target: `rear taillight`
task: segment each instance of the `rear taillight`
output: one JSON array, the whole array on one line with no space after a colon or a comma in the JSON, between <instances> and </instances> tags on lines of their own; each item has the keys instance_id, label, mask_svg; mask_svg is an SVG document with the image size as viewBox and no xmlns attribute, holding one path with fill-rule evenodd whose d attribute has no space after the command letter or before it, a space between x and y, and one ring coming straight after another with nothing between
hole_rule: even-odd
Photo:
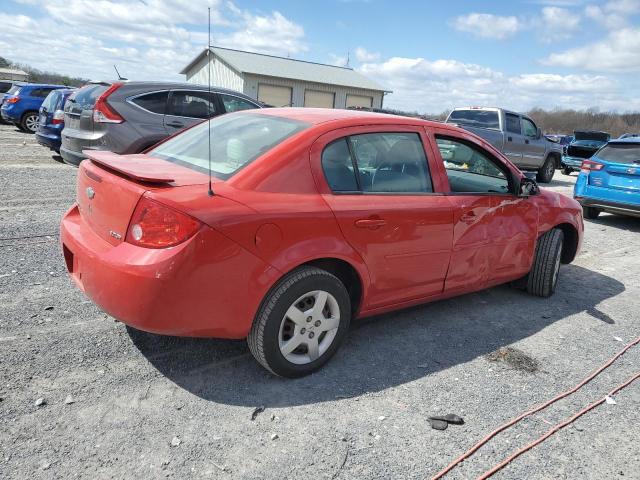
<instances>
[{"instance_id":1,"label":"rear taillight","mask_svg":"<svg viewBox=\"0 0 640 480\"><path fill-rule=\"evenodd\" d=\"M195 234L202 224L189 216L143 196L135 208L126 236L126 242L139 246L149 248L165 248L180 244Z\"/></svg>"},{"instance_id":2,"label":"rear taillight","mask_svg":"<svg viewBox=\"0 0 640 480\"><path fill-rule=\"evenodd\" d=\"M107 101L108 97L124 84L121 83L114 83L104 92L98 98L94 106L93 115L93 121L97 123L121 123L125 120L111 107Z\"/></svg>"},{"instance_id":3,"label":"rear taillight","mask_svg":"<svg viewBox=\"0 0 640 480\"><path fill-rule=\"evenodd\" d=\"M4 103L10 104L14 104L19 102L20 101L20 97L16 96L17 97L11 97L7 99L6 99Z\"/></svg>"},{"instance_id":4,"label":"rear taillight","mask_svg":"<svg viewBox=\"0 0 640 480\"><path fill-rule=\"evenodd\" d=\"M64 111L62 110L56 110L53 115L51 123L55 125L64 123Z\"/></svg>"},{"instance_id":5,"label":"rear taillight","mask_svg":"<svg viewBox=\"0 0 640 480\"><path fill-rule=\"evenodd\" d=\"M592 171L598 171L603 169L604 168L604 164L590 160L585 160L582 162L581 169L581 173L585 173L587 174Z\"/></svg>"}]
</instances>

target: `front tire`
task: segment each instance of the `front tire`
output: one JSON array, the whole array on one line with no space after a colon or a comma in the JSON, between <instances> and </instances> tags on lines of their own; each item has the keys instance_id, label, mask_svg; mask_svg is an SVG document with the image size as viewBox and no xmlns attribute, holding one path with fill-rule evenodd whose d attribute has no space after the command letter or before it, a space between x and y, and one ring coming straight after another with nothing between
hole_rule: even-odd
<instances>
[{"instance_id":1,"label":"front tire","mask_svg":"<svg viewBox=\"0 0 640 480\"><path fill-rule=\"evenodd\" d=\"M563 167L562 169L562 173L565 175L569 175L571 174L573 170L572 169L567 167Z\"/></svg>"},{"instance_id":2,"label":"front tire","mask_svg":"<svg viewBox=\"0 0 640 480\"><path fill-rule=\"evenodd\" d=\"M294 378L305 376L322 367L335 353L347 334L351 317L351 303L347 290L341 281L329 272L313 267L305 266L297 269L288 274L267 294L255 318L247 339L251 353L261 365L274 374L285 377Z\"/></svg>"},{"instance_id":3,"label":"front tire","mask_svg":"<svg viewBox=\"0 0 640 480\"><path fill-rule=\"evenodd\" d=\"M22 130L28 133L34 134L37 130L38 126L38 112L26 112L22 117L19 125Z\"/></svg>"},{"instance_id":4,"label":"front tire","mask_svg":"<svg viewBox=\"0 0 640 480\"><path fill-rule=\"evenodd\" d=\"M564 235L562 230L555 228L545 233L539 237L536 246L532 268L526 277L526 288L527 292L533 295L546 298L550 296L554 293L558 279L561 260Z\"/></svg>"},{"instance_id":5,"label":"front tire","mask_svg":"<svg viewBox=\"0 0 640 480\"><path fill-rule=\"evenodd\" d=\"M552 179L554 175L555 171L555 164L553 156L549 156L546 160L541 169L537 173L537 181L541 183L549 183Z\"/></svg>"},{"instance_id":6,"label":"front tire","mask_svg":"<svg viewBox=\"0 0 640 480\"><path fill-rule=\"evenodd\" d=\"M597 219L601 212L601 211L593 207L583 206L583 214L584 218L589 219Z\"/></svg>"}]
</instances>

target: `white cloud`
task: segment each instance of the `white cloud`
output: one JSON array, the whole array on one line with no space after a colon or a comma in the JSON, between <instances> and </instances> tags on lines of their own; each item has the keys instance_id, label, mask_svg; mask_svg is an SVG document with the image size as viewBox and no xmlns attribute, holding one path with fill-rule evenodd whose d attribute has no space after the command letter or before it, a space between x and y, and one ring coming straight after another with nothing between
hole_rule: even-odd
<instances>
[{"instance_id":1,"label":"white cloud","mask_svg":"<svg viewBox=\"0 0 640 480\"><path fill-rule=\"evenodd\" d=\"M589 5L585 7L585 15L601 24L606 28L611 30L616 29L623 28L629 25L629 16L640 13L640 0L610 0L601 6L597 5Z\"/></svg>"},{"instance_id":2,"label":"white cloud","mask_svg":"<svg viewBox=\"0 0 640 480\"><path fill-rule=\"evenodd\" d=\"M131 79L184 80L177 72L207 44L207 5L212 7L213 43L235 48L282 55L298 53L306 50L303 28L278 12L259 14L237 8L233 3L220 0L48 0L44 1L20 0L38 6L39 16L14 15L0 12L0 51L4 57L16 62L26 63L36 68L92 79L108 79L114 77L113 64L117 64L123 75ZM24 41L26 31L39 33Z\"/></svg>"},{"instance_id":3,"label":"white cloud","mask_svg":"<svg viewBox=\"0 0 640 480\"><path fill-rule=\"evenodd\" d=\"M516 16L501 16L483 13L471 13L456 18L453 22L453 26L457 30L470 33L478 37L496 39L504 39L514 35L523 26Z\"/></svg>"},{"instance_id":4,"label":"white cloud","mask_svg":"<svg viewBox=\"0 0 640 480\"><path fill-rule=\"evenodd\" d=\"M349 62L348 58L345 56L341 56L333 54L329 54L331 64L336 66L343 67L347 66Z\"/></svg>"},{"instance_id":5,"label":"white cloud","mask_svg":"<svg viewBox=\"0 0 640 480\"><path fill-rule=\"evenodd\" d=\"M543 64L595 71L630 72L640 72L640 28L626 28L611 32L606 38L600 41L550 55L542 61Z\"/></svg>"},{"instance_id":6,"label":"white cloud","mask_svg":"<svg viewBox=\"0 0 640 480\"><path fill-rule=\"evenodd\" d=\"M293 54L305 51L308 49L304 41L304 29L299 25L291 21L278 12L274 12L270 15L263 16L254 14L248 11L242 11L243 24L241 29L228 35L222 35L217 38L217 44L243 50L282 55Z\"/></svg>"},{"instance_id":7,"label":"white cloud","mask_svg":"<svg viewBox=\"0 0 640 480\"><path fill-rule=\"evenodd\" d=\"M560 107L582 109L596 106L604 110L640 108L640 98L629 102L622 93L620 86L608 77L600 75L564 75L540 73L509 75L478 64L465 63L449 59L430 60L423 58L412 58L394 57L381 62L364 64L358 70L395 92L385 98L385 106L410 111L437 113L459 106L477 105L498 106L524 111L537 106L547 108Z\"/></svg>"},{"instance_id":8,"label":"white cloud","mask_svg":"<svg viewBox=\"0 0 640 480\"><path fill-rule=\"evenodd\" d=\"M569 38L573 35L580 25L581 16L567 9L556 6L547 6L541 9L541 16L532 21L532 28L536 30L539 36L544 42L548 43Z\"/></svg>"},{"instance_id":9,"label":"white cloud","mask_svg":"<svg viewBox=\"0 0 640 480\"><path fill-rule=\"evenodd\" d=\"M376 61L380 59L380 53L369 52L365 48L361 47L357 47L355 50L356 59L360 62L363 63L369 62Z\"/></svg>"}]
</instances>

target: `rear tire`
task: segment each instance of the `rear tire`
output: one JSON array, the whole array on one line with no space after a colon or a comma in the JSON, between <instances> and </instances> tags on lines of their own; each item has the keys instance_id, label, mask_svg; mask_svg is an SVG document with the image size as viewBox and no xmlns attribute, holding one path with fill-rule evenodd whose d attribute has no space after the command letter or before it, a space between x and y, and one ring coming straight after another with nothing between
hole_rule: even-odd
<instances>
[{"instance_id":1,"label":"rear tire","mask_svg":"<svg viewBox=\"0 0 640 480\"><path fill-rule=\"evenodd\" d=\"M573 170L572 169L567 167L563 167L562 169L562 173L565 175L569 175L571 174Z\"/></svg>"},{"instance_id":2,"label":"rear tire","mask_svg":"<svg viewBox=\"0 0 640 480\"><path fill-rule=\"evenodd\" d=\"M37 130L38 126L38 112L29 111L23 114L19 126L22 130L28 133L34 134Z\"/></svg>"},{"instance_id":3,"label":"rear tire","mask_svg":"<svg viewBox=\"0 0 640 480\"><path fill-rule=\"evenodd\" d=\"M583 206L583 214L584 218L589 219L597 219L601 212L599 209L593 207Z\"/></svg>"},{"instance_id":4,"label":"rear tire","mask_svg":"<svg viewBox=\"0 0 640 480\"><path fill-rule=\"evenodd\" d=\"M521 280L522 285L526 280L526 288L527 292L533 295L545 298L551 296L554 292L558 281L564 235L562 230L555 228L545 233L538 238L532 267L528 275Z\"/></svg>"},{"instance_id":5,"label":"rear tire","mask_svg":"<svg viewBox=\"0 0 640 480\"><path fill-rule=\"evenodd\" d=\"M538 170L536 178L538 182L543 183L549 183L552 179L554 175L555 171L555 164L553 156L549 156L546 160L542 167Z\"/></svg>"},{"instance_id":6,"label":"rear tire","mask_svg":"<svg viewBox=\"0 0 640 480\"><path fill-rule=\"evenodd\" d=\"M283 377L295 378L307 375L323 366L335 353L346 336L351 318L351 303L347 290L341 281L329 272L313 267L303 266L289 273L266 295L255 318L247 339L250 351L259 363L270 372Z\"/></svg>"}]
</instances>

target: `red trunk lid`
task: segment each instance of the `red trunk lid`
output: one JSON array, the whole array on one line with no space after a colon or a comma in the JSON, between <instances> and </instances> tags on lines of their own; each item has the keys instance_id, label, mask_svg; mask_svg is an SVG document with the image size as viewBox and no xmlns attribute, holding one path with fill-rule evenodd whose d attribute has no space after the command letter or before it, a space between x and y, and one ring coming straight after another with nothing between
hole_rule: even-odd
<instances>
[{"instance_id":1,"label":"red trunk lid","mask_svg":"<svg viewBox=\"0 0 640 480\"><path fill-rule=\"evenodd\" d=\"M148 190L158 188L170 188L182 185L205 184L208 180L206 175L166 161L145 155L120 155L104 151L84 151L90 160L81 161L77 183L77 201L82 218L95 233L110 244L117 245L125 240L130 219L141 196Z\"/></svg>"}]
</instances>

